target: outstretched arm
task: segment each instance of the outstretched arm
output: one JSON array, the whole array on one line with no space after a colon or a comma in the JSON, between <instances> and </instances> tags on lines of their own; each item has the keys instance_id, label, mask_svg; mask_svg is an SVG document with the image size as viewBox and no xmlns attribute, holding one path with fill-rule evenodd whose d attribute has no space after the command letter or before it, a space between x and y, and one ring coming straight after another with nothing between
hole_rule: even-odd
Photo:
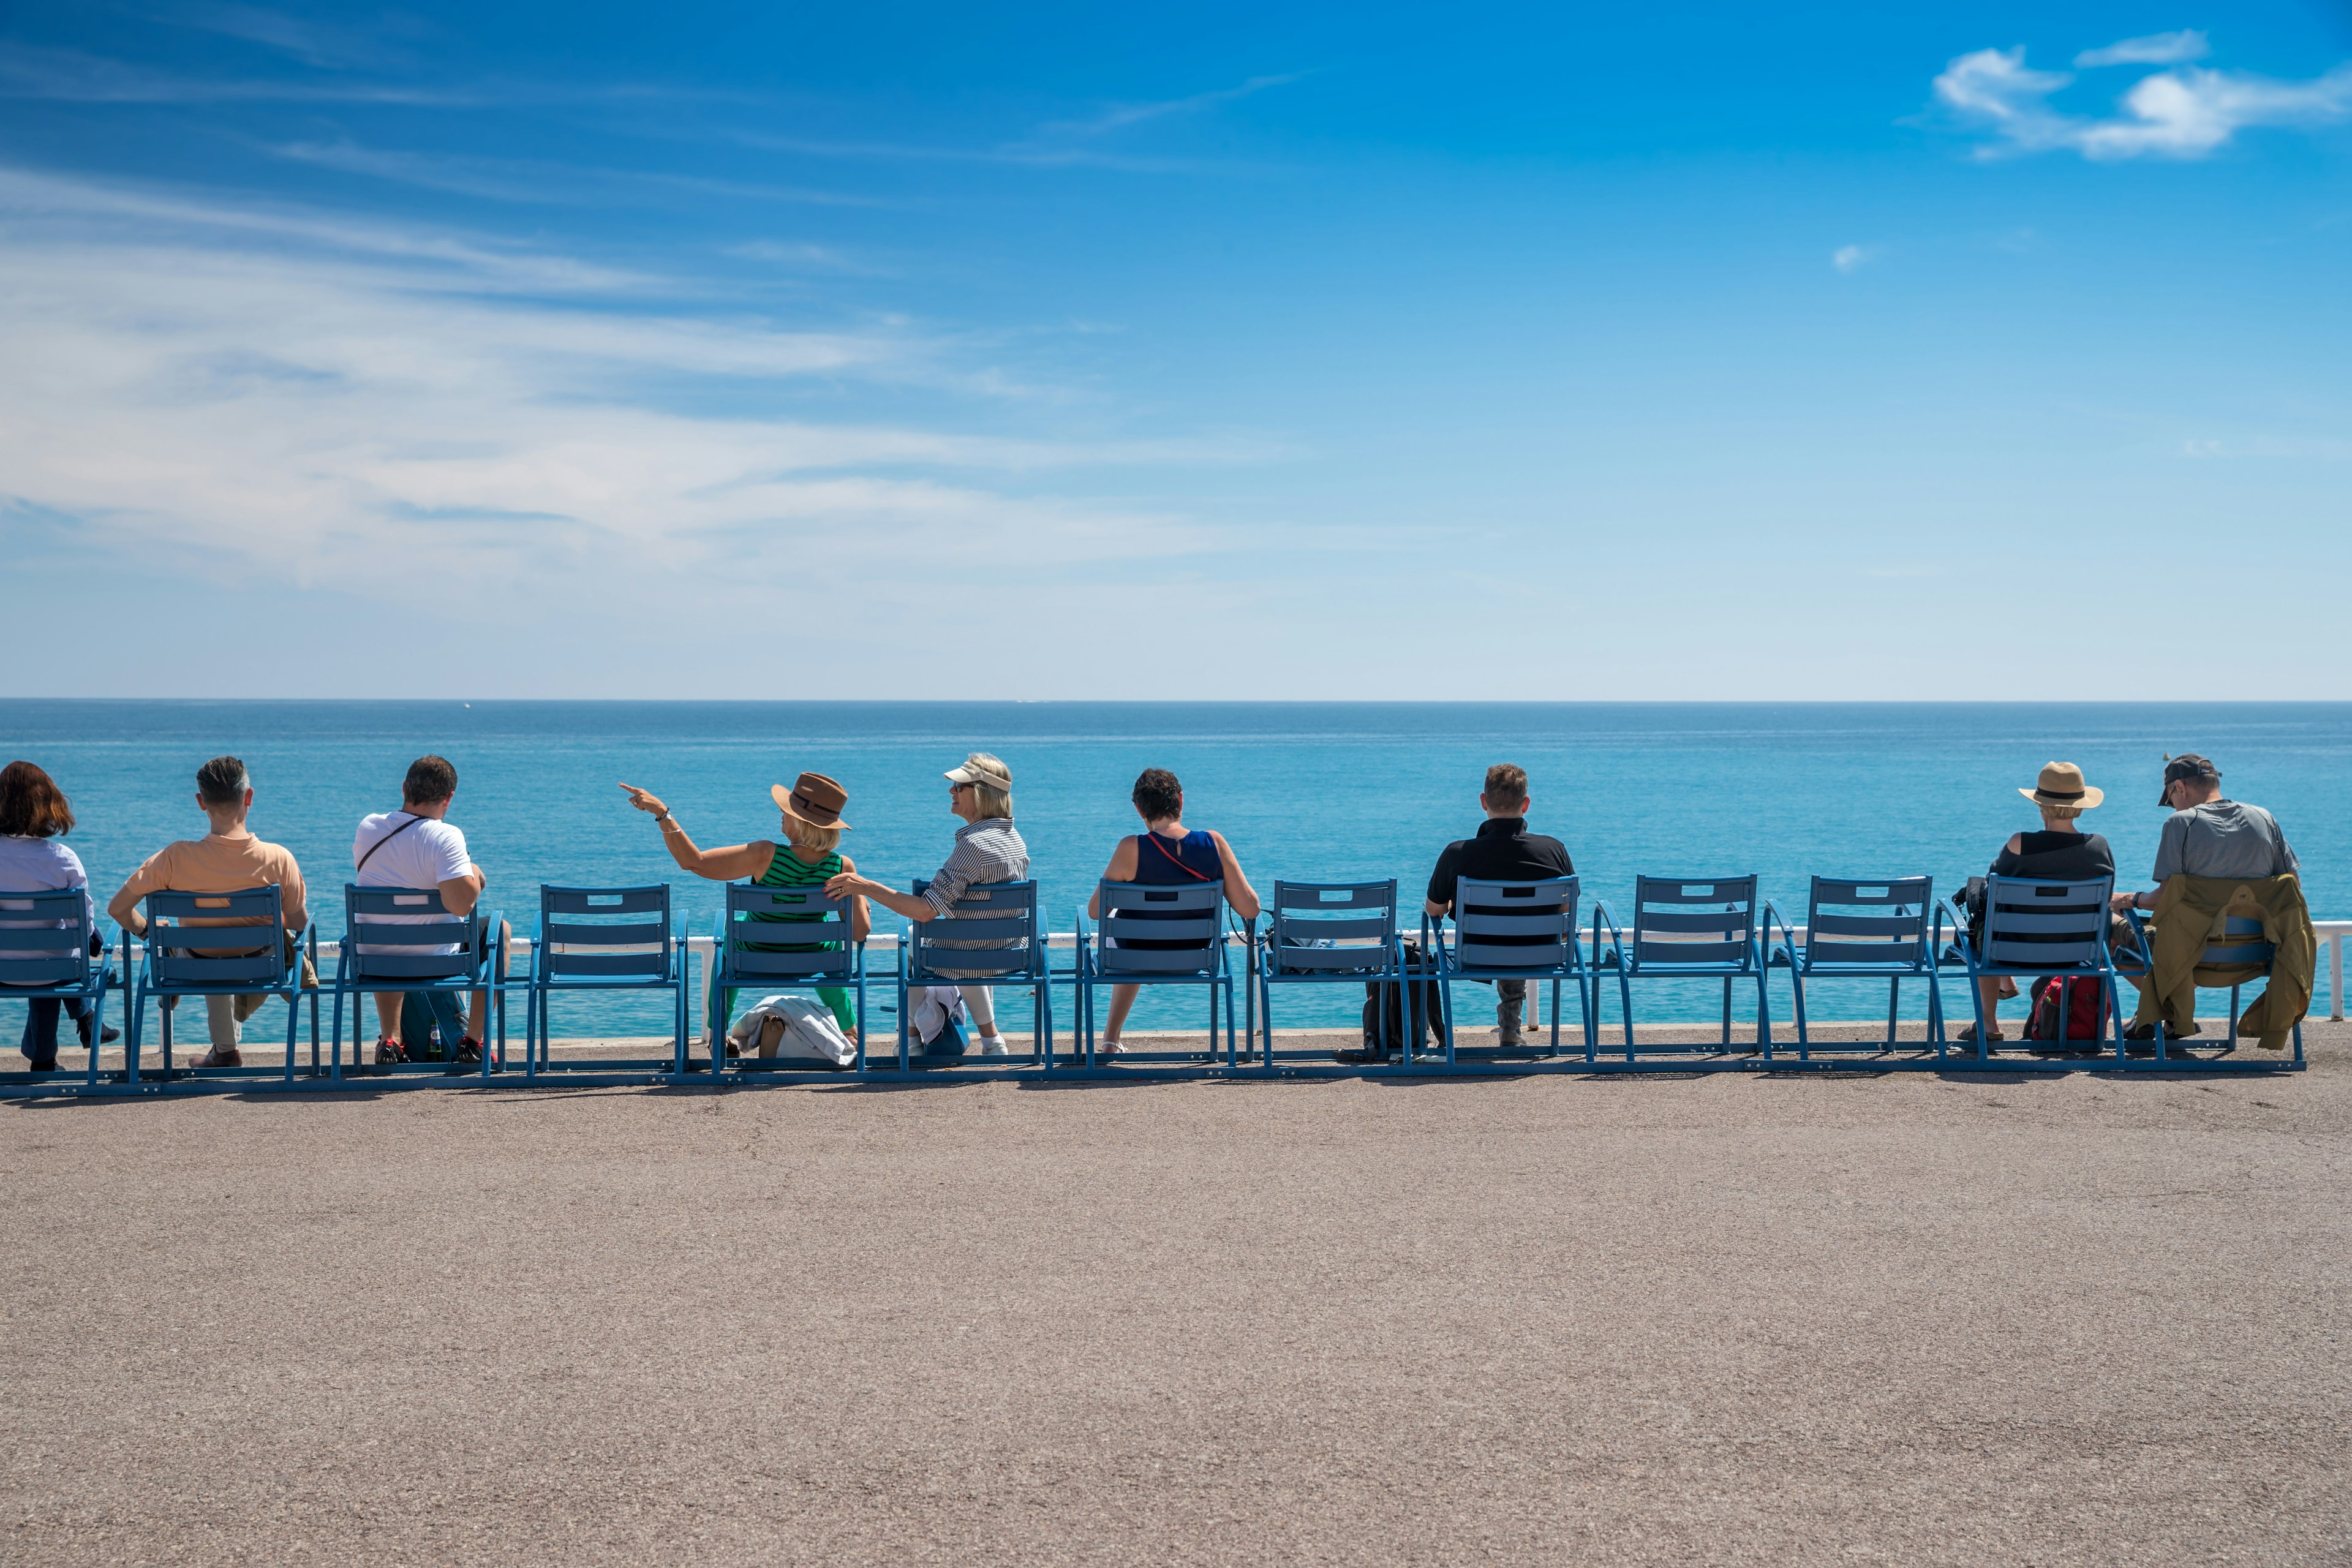
<instances>
[{"instance_id":1,"label":"outstretched arm","mask_svg":"<svg viewBox=\"0 0 2352 1568\"><path fill-rule=\"evenodd\" d=\"M824 889L827 896L837 899L853 896L869 900L898 914L919 923L926 923L937 917L938 911L926 900L911 894L898 893L866 877L846 869L827 880Z\"/></svg>"},{"instance_id":2,"label":"outstretched arm","mask_svg":"<svg viewBox=\"0 0 2352 1568\"><path fill-rule=\"evenodd\" d=\"M630 805L655 816L662 830L664 844L681 868L711 880L755 879L766 872L777 849L772 841L757 841L705 851L697 847L663 802L642 788L623 784L619 786L629 793Z\"/></svg>"}]
</instances>

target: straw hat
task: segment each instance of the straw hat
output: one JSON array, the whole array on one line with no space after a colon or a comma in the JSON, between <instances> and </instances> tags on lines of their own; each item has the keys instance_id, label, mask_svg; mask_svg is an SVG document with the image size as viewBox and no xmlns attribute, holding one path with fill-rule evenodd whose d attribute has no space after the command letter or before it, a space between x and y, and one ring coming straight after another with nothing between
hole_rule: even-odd
<instances>
[{"instance_id":1,"label":"straw hat","mask_svg":"<svg viewBox=\"0 0 2352 1568\"><path fill-rule=\"evenodd\" d=\"M847 794L841 784L824 774L803 771L789 792L782 784L772 785L772 797L783 814L814 827L850 830L850 826L840 819L841 808L846 805Z\"/></svg>"},{"instance_id":2,"label":"straw hat","mask_svg":"<svg viewBox=\"0 0 2352 1568\"><path fill-rule=\"evenodd\" d=\"M2020 789L2019 793L2039 805L2085 810L2100 805L2105 792L2086 785L2081 769L2073 763L2051 762L2041 768L2036 789Z\"/></svg>"}]
</instances>

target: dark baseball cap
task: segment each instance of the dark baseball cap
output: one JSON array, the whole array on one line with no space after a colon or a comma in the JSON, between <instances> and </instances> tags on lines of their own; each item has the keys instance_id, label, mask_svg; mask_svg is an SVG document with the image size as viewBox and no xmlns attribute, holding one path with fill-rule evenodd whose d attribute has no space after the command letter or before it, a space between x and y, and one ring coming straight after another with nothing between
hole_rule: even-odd
<instances>
[{"instance_id":1,"label":"dark baseball cap","mask_svg":"<svg viewBox=\"0 0 2352 1568\"><path fill-rule=\"evenodd\" d=\"M2165 793L2172 782L2189 780L2220 780L2221 772L2208 758L2195 753L2183 753L2167 758L2159 796L2159 805L2166 805Z\"/></svg>"}]
</instances>

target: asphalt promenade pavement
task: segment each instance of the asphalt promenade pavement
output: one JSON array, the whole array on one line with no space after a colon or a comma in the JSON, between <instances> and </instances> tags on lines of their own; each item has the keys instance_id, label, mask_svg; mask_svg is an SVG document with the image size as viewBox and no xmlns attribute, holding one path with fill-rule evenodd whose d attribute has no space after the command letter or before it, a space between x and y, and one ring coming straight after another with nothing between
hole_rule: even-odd
<instances>
[{"instance_id":1,"label":"asphalt promenade pavement","mask_svg":"<svg viewBox=\"0 0 2352 1568\"><path fill-rule=\"evenodd\" d=\"M2237 1079L1896 1073L1027 1084L1002 1080L759 1089L488 1089L0 1101L6 1330L0 1366L0 1563L2348 1563L2352 1543L2352 1026L2313 1024L2309 1073Z\"/></svg>"}]
</instances>

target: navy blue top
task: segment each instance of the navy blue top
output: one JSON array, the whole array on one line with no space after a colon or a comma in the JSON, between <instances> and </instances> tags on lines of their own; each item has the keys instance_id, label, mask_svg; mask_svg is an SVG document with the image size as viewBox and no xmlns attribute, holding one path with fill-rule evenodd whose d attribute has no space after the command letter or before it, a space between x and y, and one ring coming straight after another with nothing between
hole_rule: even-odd
<instances>
[{"instance_id":1,"label":"navy blue top","mask_svg":"<svg viewBox=\"0 0 2352 1568\"><path fill-rule=\"evenodd\" d=\"M1152 885L1192 884L1203 881L1223 881L1222 860L1211 832L1193 828L1179 841L1149 831L1137 837L1138 861L1135 882Z\"/></svg>"},{"instance_id":2,"label":"navy blue top","mask_svg":"<svg viewBox=\"0 0 2352 1568\"><path fill-rule=\"evenodd\" d=\"M1135 884L1194 886L1223 881L1222 860L1211 832L1194 828L1178 841L1150 831L1137 836L1137 870L1133 880ZM1153 949L1190 950L1204 946L1203 942L1141 940L1123 937L1118 940L1119 946L1139 950ZM1198 918L1180 912L1129 910L1117 912L1116 919L1122 929L1128 921Z\"/></svg>"}]
</instances>

